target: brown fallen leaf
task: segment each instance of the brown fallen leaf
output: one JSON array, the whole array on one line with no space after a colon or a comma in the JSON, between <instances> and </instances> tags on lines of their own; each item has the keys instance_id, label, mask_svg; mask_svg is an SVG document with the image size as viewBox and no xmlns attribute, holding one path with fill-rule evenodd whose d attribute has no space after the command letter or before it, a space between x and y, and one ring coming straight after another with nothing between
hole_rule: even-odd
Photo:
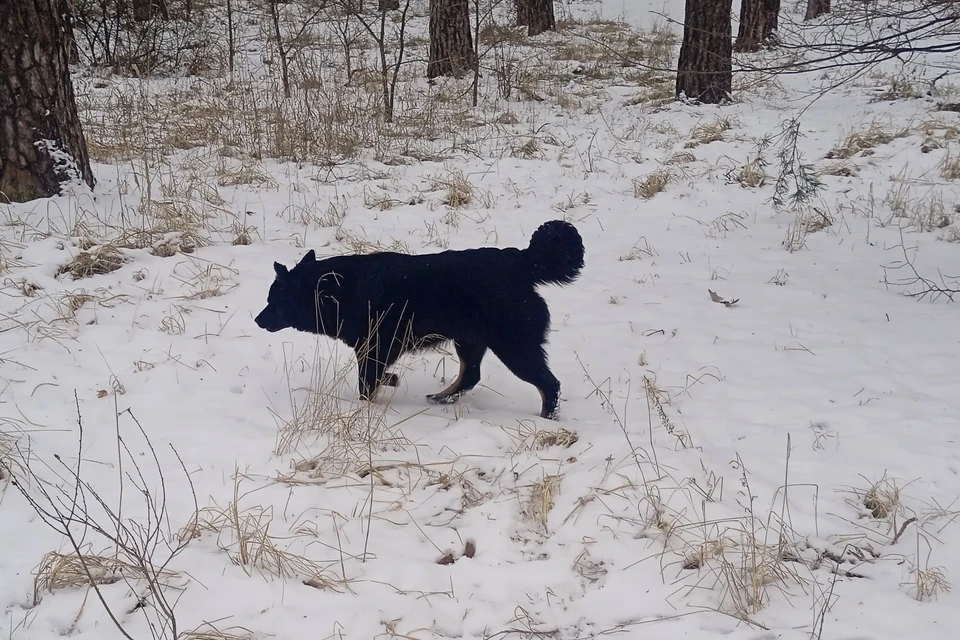
<instances>
[{"instance_id":1,"label":"brown fallen leaf","mask_svg":"<svg viewBox=\"0 0 960 640\"><path fill-rule=\"evenodd\" d=\"M108 395L108 391L104 389L102 389L97 392L97 397L99 398L103 398L107 396Z\"/></svg>"},{"instance_id":2,"label":"brown fallen leaf","mask_svg":"<svg viewBox=\"0 0 960 640\"><path fill-rule=\"evenodd\" d=\"M724 299L713 291L708 289L708 292L712 301L718 303L725 305L727 307L731 307L739 302L739 298L728 300Z\"/></svg>"},{"instance_id":3,"label":"brown fallen leaf","mask_svg":"<svg viewBox=\"0 0 960 640\"><path fill-rule=\"evenodd\" d=\"M455 559L452 552L447 552L441 559L437 561L437 564L444 565L450 565L454 563Z\"/></svg>"},{"instance_id":4,"label":"brown fallen leaf","mask_svg":"<svg viewBox=\"0 0 960 640\"><path fill-rule=\"evenodd\" d=\"M464 551L463 555L468 558L474 558L476 550L476 544L472 541L467 541L465 545Z\"/></svg>"}]
</instances>

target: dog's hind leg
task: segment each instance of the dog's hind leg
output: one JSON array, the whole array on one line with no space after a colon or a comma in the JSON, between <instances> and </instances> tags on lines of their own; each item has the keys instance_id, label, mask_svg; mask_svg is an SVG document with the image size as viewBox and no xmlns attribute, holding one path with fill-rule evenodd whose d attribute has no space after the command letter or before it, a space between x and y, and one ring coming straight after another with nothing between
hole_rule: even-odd
<instances>
[{"instance_id":1,"label":"dog's hind leg","mask_svg":"<svg viewBox=\"0 0 960 640\"><path fill-rule=\"evenodd\" d=\"M542 346L537 344L525 344L510 343L491 347L494 353L512 373L522 380L536 386L542 398L541 417L553 420L557 418L560 390L560 384L548 367L546 355Z\"/></svg>"},{"instance_id":2,"label":"dog's hind leg","mask_svg":"<svg viewBox=\"0 0 960 640\"><path fill-rule=\"evenodd\" d=\"M464 344L456 342L455 347L460 363L460 369L457 377L445 390L427 396L428 401L437 404L446 404L455 402L462 394L474 388L479 382L481 377L480 366L487 349L486 345L469 343Z\"/></svg>"},{"instance_id":3,"label":"dog's hind leg","mask_svg":"<svg viewBox=\"0 0 960 640\"><path fill-rule=\"evenodd\" d=\"M395 387L399 386L399 378L398 374L394 373L385 373L382 379L382 385L391 387Z\"/></svg>"}]
</instances>

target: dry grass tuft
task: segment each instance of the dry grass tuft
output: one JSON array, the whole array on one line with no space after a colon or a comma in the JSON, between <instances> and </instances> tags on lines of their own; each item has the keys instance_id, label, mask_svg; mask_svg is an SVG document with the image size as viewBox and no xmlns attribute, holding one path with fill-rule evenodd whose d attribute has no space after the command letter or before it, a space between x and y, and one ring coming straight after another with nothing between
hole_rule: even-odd
<instances>
[{"instance_id":1,"label":"dry grass tuft","mask_svg":"<svg viewBox=\"0 0 960 640\"><path fill-rule=\"evenodd\" d=\"M402 240L393 240L390 244L385 244L379 240L375 239L369 239L363 236L351 232L339 226L336 230L334 238L338 242L351 254L363 254L386 251L410 254L413 252L408 245Z\"/></svg>"},{"instance_id":2,"label":"dry grass tuft","mask_svg":"<svg viewBox=\"0 0 960 640\"><path fill-rule=\"evenodd\" d=\"M215 504L199 510L196 520L188 527L180 531L180 538L184 541L199 537L204 533L216 533L218 546L230 557L231 561L249 575L256 571L264 577L299 578L306 584L315 588L336 591L339 581L330 569L340 561L318 562L283 547L281 542L295 540L297 536L274 537L269 531L273 521L273 509L256 506L242 508L238 505L248 494L240 494L240 475L235 473L233 500L223 508Z\"/></svg>"},{"instance_id":3,"label":"dry grass tuft","mask_svg":"<svg viewBox=\"0 0 960 640\"><path fill-rule=\"evenodd\" d=\"M104 555L88 554L79 555L75 553L63 554L52 550L44 555L35 572L34 585L34 603L40 603L42 593L52 593L60 589L78 588L84 586L113 584L121 580L138 580L147 578L140 568L117 558ZM172 572L160 571L161 576L170 577L177 575Z\"/></svg>"},{"instance_id":4,"label":"dry grass tuft","mask_svg":"<svg viewBox=\"0 0 960 640\"><path fill-rule=\"evenodd\" d=\"M736 175L736 180L742 187L749 188L758 188L763 186L766 182L768 177L765 171L766 163L762 155L757 154L757 156L749 160L743 165L739 169Z\"/></svg>"},{"instance_id":5,"label":"dry grass tuft","mask_svg":"<svg viewBox=\"0 0 960 640\"><path fill-rule=\"evenodd\" d=\"M677 428L670 419L666 413L664 405L669 403L669 397L666 392L659 388L654 380L648 376L643 376L644 387L648 408L648 416L652 427L652 420L655 413L666 432L675 438L679 446L685 449L693 447L693 441L689 434Z\"/></svg>"},{"instance_id":6,"label":"dry grass tuft","mask_svg":"<svg viewBox=\"0 0 960 640\"><path fill-rule=\"evenodd\" d=\"M663 161L663 165L684 165L697 161L696 156L691 152L685 151L675 153Z\"/></svg>"},{"instance_id":7,"label":"dry grass tuft","mask_svg":"<svg viewBox=\"0 0 960 640\"><path fill-rule=\"evenodd\" d=\"M117 245L108 243L95 246L87 250L79 252L69 263L60 267L56 273L58 277L65 274L69 275L72 279L77 280L98 275L108 274L121 268L126 260L124 253Z\"/></svg>"},{"instance_id":8,"label":"dry grass tuft","mask_svg":"<svg viewBox=\"0 0 960 640\"><path fill-rule=\"evenodd\" d=\"M662 192L666 189L667 185L674 181L677 176L676 172L666 167L663 167L642 178L635 178L633 182L634 198L649 199Z\"/></svg>"},{"instance_id":9,"label":"dry grass tuft","mask_svg":"<svg viewBox=\"0 0 960 640\"><path fill-rule=\"evenodd\" d=\"M523 420L518 422L516 431L505 430L514 441L515 445L514 452L541 450L556 446L568 449L580 440L578 434L562 428L555 431L547 430L541 430L534 421Z\"/></svg>"},{"instance_id":10,"label":"dry grass tuft","mask_svg":"<svg viewBox=\"0 0 960 640\"><path fill-rule=\"evenodd\" d=\"M721 116L710 122L697 124L690 132L690 139L684 146L688 149L724 140L726 132L739 125L736 119L728 116Z\"/></svg>"},{"instance_id":11,"label":"dry grass tuft","mask_svg":"<svg viewBox=\"0 0 960 640\"><path fill-rule=\"evenodd\" d=\"M209 623L205 623L195 629L179 634L176 640L252 640L258 635L250 630L243 627L232 627L222 630Z\"/></svg>"},{"instance_id":12,"label":"dry grass tuft","mask_svg":"<svg viewBox=\"0 0 960 640\"><path fill-rule=\"evenodd\" d=\"M922 568L914 564L910 569L910 580L906 585L914 598L919 601L924 602L934 600L940 595L951 591L951 586L943 567L929 566Z\"/></svg>"},{"instance_id":13,"label":"dry grass tuft","mask_svg":"<svg viewBox=\"0 0 960 640\"><path fill-rule=\"evenodd\" d=\"M948 152L939 163L940 174L943 179L952 181L960 179L960 156L955 156L949 153Z\"/></svg>"},{"instance_id":14,"label":"dry grass tuft","mask_svg":"<svg viewBox=\"0 0 960 640\"><path fill-rule=\"evenodd\" d=\"M844 139L841 145L828 152L826 156L827 159L847 159L859 153L864 156L871 155L876 147L890 143L909 134L909 129L888 129L875 120L864 129L851 131Z\"/></svg>"},{"instance_id":15,"label":"dry grass tuft","mask_svg":"<svg viewBox=\"0 0 960 640\"><path fill-rule=\"evenodd\" d=\"M24 431L21 426L8 418L0 418L0 454L0 481L8 481L22 470L20 462L22 456L16 455L19 442Z\"/></svg>"},{"instance_id":16,"label":"dry grass tuft","mask_svg":"<svg viewBox=\"0 0 960 640\"><path fill-rule=\"evenodd\" d=\"M884 476L863 492L862 499L862 505L867 511L870 517L877 520L888 520L896 517L902 507L901 490L895 482Z\"/></svg>"},{"instance_id":17,"label":"dry grass tuft","mask_svg":"<svg viewBox=\"0 0 960 640\"><path fill-rule=\"evenodd\" d=\"M834 219L830 212L824 208L811 207L797 210L795 219L788 227L782 246L791 253L801 250L805 245L807 236L812 233L816 233L830 227L834 224Z\"/></svg>"},{"instance_id":18,"label":"dry grass tuft","mask_svg":"<svg viewBox=\"0 0 960 640\"><path fill-rule=\"evenodd\" d=\"M554 505L555 497L559 489L560 475L548 475L534 482L530 489L530 494L523 508L523 515L539 525L543 530L547 530L547 526L549 515Z\"/></svg>"},{"instance_id":19,"label":"dry grass tuft","mask_svg":"<svg viewBox=\"0 0 960 640\"><path fill-rule=\"evenodd\" d=\"M943 200L943 194L938 190L929 191L917 198L914 194L911 182L905 175L901 174L895 178L895 182L884 198L884 202L890 209L893 218L901 221L908 226L914 227L921 231L930 231L949 227L953 221L953 214L947 208Z\"/></svg>"},{"instance_id":20,"label":"dry grass tuft","mask_svg":"<svg viewBox=\"0 0 960 640\"><path fill-rule=\"evenodd\" d=\"M432 189L437 190L446 190L442 203L454 208L460 208L470 204L474 200L475 192L475 188L466 176L466 175L459 171L454 171L442 177L435 177L431 179Z\"/></svg>"},{"instance_id":21,"label":"dry grass tuft","mask_svg":"<svg viewBox=\"0 0 960 640\"><path fill-rule=\"evenodd\" d=\"M821 174L839 177L855 177L859 175L859 168L854 164L841 161L828 164L822 169Z\"/></svg>"}]
</instances>

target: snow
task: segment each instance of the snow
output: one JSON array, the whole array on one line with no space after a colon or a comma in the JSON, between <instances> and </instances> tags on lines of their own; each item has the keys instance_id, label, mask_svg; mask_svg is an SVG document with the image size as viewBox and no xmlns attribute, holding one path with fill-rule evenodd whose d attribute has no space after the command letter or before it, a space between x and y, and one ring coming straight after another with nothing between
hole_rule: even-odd
<instances>
[{"instance_id":1,"label":"snow","mask_svg":"<svg viewBox=\"0 0 960 640\"><path fill-rule=\"evenodd\" d=\"M790 97L818 81L797 75L783 80L786 91L755 92L725 107L634 106L630 86L609 86L594 108L572 109L516 102L517 138L535 128L544 140L532 157L512 157L502 140L436 161L336 169L264 160L260 184L217 185L212 173L198 180L218 198L180 189L200 164L213 173L220 161L181 151L151 180L161 203L187 199L211 218L212 244L167 257L129 248L119 270L75 280L57 272L84 249L77 228L102 236L133 225L145 175L137 161L95 164L96 189L75 188L57 198L4 207L0 352L2 432L16 438L32 468L61 509L69 508L71 468L121 516L152 524L173 545L200 507L200 532L166 567L180 632L209 623L221 630L280 638L738 638L940 639L959 623L956 592L916 593L916 577L953 579L960 569L957 426L960 410L956 309L944 299L912 299L917 285L895 286L909 272L888 270L906 257L927 278L959 273L955 225L921 232L894 208L953 215L960 193L939 169L957 145L945 134L957 114L935 112L931 98L879 101L868 77L812 101ZM311 247L321 256L350 251L356 238L420 252L483 246L524 246L539 223L560 216L575 222L586 245L586 267L576 284L542 290L554 315L548 354L563 388L559 422L541 420L537 393L488 355L481 385L453 407L428 406L423 396L447 385L457 362L440 353L405 359L399 388L370 405L358 403L350 350L302 333L267 334L254 325L278 261L291 266ZM57 589L34 602L34 573L44 553L73 551L7 480L0 496L0 628L16 639L121 637L94 593L83 587ZM754 189L730 179L768 137L799 116L803 159L821 169L847 134L875 121L906 134L849 159L855 176L824 176L825 188L813 204L834 219L791 253L782 246L796 215L773 207L777 143L764 152L771 180ZM146 638L157 611L136 604L148 592L143 581L128 578L99 589L132 638ZM652 24L660 11L678 18L682 3L570 4L569 11ZM222 519L236 499L235 519L265 524L282 558L246 538L241 545L261 562L235 563L241 544ZM340 396L319 400L325 432L281 448L281 426L310 413L309 389ZM460 173L474 186L474 200L452 209L435 185ZM650 199L634 197L634 182L668 165L674 179ZM686 148L692 129L721 117L731 122L722 140ZM325 214L331 201L347 211L341 229L301 221L303 212ZM72 528L89 553L112 555L106 538L77 524ZM167 498L159 526L137 485ZM149 244L190 248L189 236L169 229ZM920 150L935 118L943 149ZM250 231L251 244L233 246L232 220ZM687 164L663 164L680 151L696 156ZM313 572L328 582L325 589L302 584ZM87 508L103 524L103 510L88 496ZM164 563L170 551L161 543L154 562ZM544 486L553 499L544 515Z\"/></svg>"}]
</instances>

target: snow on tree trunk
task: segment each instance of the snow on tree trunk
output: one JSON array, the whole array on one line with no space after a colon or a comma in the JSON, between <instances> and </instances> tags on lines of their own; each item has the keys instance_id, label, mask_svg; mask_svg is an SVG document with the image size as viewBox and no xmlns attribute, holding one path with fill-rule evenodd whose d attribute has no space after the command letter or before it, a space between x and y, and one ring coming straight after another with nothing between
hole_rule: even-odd
<instances>
[{"instance_id":1,"label":"snow on tree trunk","mask_svg":"<svg viewBox=\"0 0 960 640\"><path fill-rule=\"evenodd\" d=\"M4 44L0 49L0 199L21 202L58 194L64 182L82 180L92 187L94 183L85 140L79 119L68 64L68 30L61 0L0 1L0 39Z\"/></svg>"}]
</instances>

